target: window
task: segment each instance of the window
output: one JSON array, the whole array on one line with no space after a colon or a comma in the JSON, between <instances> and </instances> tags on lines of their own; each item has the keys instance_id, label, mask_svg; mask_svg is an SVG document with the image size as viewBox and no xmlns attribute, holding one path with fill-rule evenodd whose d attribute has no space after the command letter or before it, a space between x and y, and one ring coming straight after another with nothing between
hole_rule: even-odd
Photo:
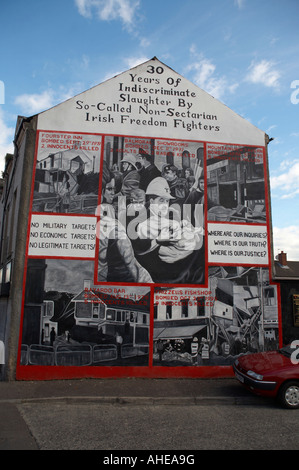
<instances>
[{"instance_id":1,"label":"window","mask_svg":"<svg viewBox=\"0 0 299 470\"><path fill-rule=\"evenodd\" d=\"M17 189L16 189L13 196L12 208L10 218L10 227L9 231L10 235L8 245L8 253L11 253L13 250L13 243L14 237L13 237L15 221L15 214L17 195Z\"/></svg>"},{"instance_id":2,"label":"window","mask_svg":"<svg viewBox=\"0 0 299 470\"><path fill-rule=\"evenodd\" d=\"M204 316L205 314L205 298L203 295L202 297L198 297L196 298L197 308L197 316Z\"/></svg>"},{"instance_id":3,"label":"window","mask_svg":"<svg viewBox=\"0 0 299 470\"><path fill-rule=\"evenodd\" d=\"M264 289L264 301L265 305L270 306L276 305L275 304L275 292L273 287L268 287Z\"/></svg>"},{"instance_id":4,"label":"window","mask_svg":"<svg viewBox=\"0 0 299 470\"><path fill-rule=\"evenodd\" d=\"M294 294L293 297L293 314L294 326L297 327L299 326L299 295Z\"/></svg>"},{"instance_id":5,"label":"window","mask_svg":"<svg viewBox=\"0 0 299 470\"><path fill-rule=\"evenodd\" d=\"M131 312L130 315L130 323L136 323L137 321L137 313L135 312Z\"/></svg>"},{"instance_id":6,"label":"window","mask_svg":"<svg viewBox=\"0 0 299 470\"><path fill-rule=\"evenodd\" d=\"M96 306L94 307L93 308L93 318L95 319L99 317L99 310L97 306Z\"/></svg>"},{"instance_id":7,"label":"window","mask_svg":"<svg viewBox=\"0 0 299 470\"><path fill-rule=\"evenodd\" d=\"M166 307L166 319L172 319L172 304L171 302L167 302Z\"/></svg>"},{"instance_id":8,"label":"window","mask_svg":"<svg viewBox=\"0 0 299 470\"><path fill-rule=\"evenodd\" d=\"M99 317L100 319L104 319L105 317L105 306L103 304L99 304Z\"/></svg>"},{"instance_id":9,"label":"window","mask_svg":"<svg viewBox=\"0 0 299 470\"><path fill-rule=\"evenodd\" d=\"M106 319L108 320L115 321L115 316L116 312L115 311L111 309L107 309Z\"/></svg>"},{"instance_id":10,"label":"window","mask_svg":"<svg viewBox=\"0 0 299 470\"><path fill-rule=\"evenodd\" d=\"M182 299L181 302L182 309L181 312L181 317L184 318L188 318L188 307L189 299Z\"/></svg>"},{"instance_id":11,"label":"window","mask_svg":"<svg viewBox=\"0 0 299 470\"><path fill-rule=\"evenodd\" d=\"M120 322L122 321L122 311L118 310L117 313L117 321Z\"/></svg>"},{"instance_id":12,"label":"window","mask_svg":"<svg viewBox=\"0 0 299 470\"><path fill-rule=\"evenodd\" d=\"M9 261L6 266L5 277L5 282L8 283L10 282L11 278L11 261Z\"/></svg>"}]
</instances>

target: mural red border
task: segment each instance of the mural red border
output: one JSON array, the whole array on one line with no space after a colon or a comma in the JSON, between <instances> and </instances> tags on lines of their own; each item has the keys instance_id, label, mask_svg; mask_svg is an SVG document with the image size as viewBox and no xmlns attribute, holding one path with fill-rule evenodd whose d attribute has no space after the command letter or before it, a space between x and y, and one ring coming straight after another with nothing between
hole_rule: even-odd
<instances>
[{"instance_id":1,"label":"mural red border","mask_svg":"<svg viewBox=\"0 0 299 470\"><path fill-rule=\"evenodd\" d=\"M149 339L149 364L145 366L56 366L20 365L24 310L27 263L29 259L40 258L51 259L59 259L59 256L37 256L29 255L30 230L32 214L43 215L43 212L33 212L32 208L35 180L35 173L33 173L30 206L31 207L28 219L27 244L23 284L23 290L22 311L20 329L18 359L16 374L17 380L42 380L82 378L122 378L129 377L152 378L200 378L233 377L232 366L172 366L174 367L154 365L152 360L153 352L154 308L153 296L155 287L162 285L154 283L150 285L151 297ZM266 160L265 147L257 146L263 149L263 162L265 197L266 213L266 221L268 248L268 263L260 264L256 267L264 267L269 269L270 283L277 287L277 297L280 298L279 291L279 284L272 281L271 268L271 242L270 209L268 178L268 169ZM208 288L208 270L210 266L216 266L220 264L208 262L208 245L206 240L205 246L205 283L201 285L195 284L183 284L179 287L185 287ZM99 179L98 206L100 203L101 185L103 168L104 140L106 136L136 138L136 136L108 134L94 134L102 138L101 155L101 167ZM57 133L57 131L37 130L34 165L37 163L39 137L42 132L51 133ZM176 139L177 141L202 143L204 150L204 160L206 169L207 149L207 142L184 139ZM281 306L278 300L278 321L279 339L280 345L282 340L281 325ZM207 235L208 224L214 224L207 220L207 209L204 214L206 239ZM234 226L238 222L226 222L218 221L217 223ZM85 132L63 132L69 134L89 135ZM221 263L221 266L236 266L235 262L230 263ZM99 286L107 284L99 282L94 277L94 284ZM87 260L85 257L72 257L67 259ZM95 260L97 260L98 250L98 239L95 250ZM217 143L213 142L213 145L235 145L221 142ZM126 285L126 282L113 282L113 285ZM131 286L149 285L142 284L127 283ZM177 284L168 284L167 288L177 287ZM79 213L75 217L82 217L87 215ZM150 139L147 137L137 136L141 139ZM207 178L205 178L205 189L207 189ZM174 141L174 139L162 139L166 141ZM66 218L75 214L67 214ZM250 145L246 147L256 147Z\"/></svg>"}]
</instances>

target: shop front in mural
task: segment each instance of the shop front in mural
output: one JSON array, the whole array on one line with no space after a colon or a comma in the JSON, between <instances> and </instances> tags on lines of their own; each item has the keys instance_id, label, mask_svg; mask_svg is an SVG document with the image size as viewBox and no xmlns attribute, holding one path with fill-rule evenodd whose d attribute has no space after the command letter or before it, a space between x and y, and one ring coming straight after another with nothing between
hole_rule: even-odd
<instances>
[{"instance_id":1,"label":"shop front in mural","mask_svg":"<svg viewBox=\"0 0 299 470\"><path fill-rule=\"evenodd\" d=\"M24 299L18 371L19 378L45 377L73 377L142 376L151 377L228 375L237 355L276 348L280 337L278 287L271 282L271 245L266 153L264 134L158 61L154 59L42 114L37 135L26 268L24 279Z\"/></svg>"}]
</instances>

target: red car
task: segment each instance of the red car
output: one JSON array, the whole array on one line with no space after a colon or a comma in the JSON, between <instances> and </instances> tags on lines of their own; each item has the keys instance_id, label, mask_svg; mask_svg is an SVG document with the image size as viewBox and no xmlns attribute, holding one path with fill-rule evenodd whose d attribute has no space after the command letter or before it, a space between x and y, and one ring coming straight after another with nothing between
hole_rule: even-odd
<instances>
[{"instance_id":1,"label":"red car","mask_svg":"<svg viewBox=\"0 0 299 470\"><path fill-rule=\"evenodd\" d=\"M283 407L293 409L299 408L299 361L296 355L298 352L299 341L297 341L278 350L260 353L248 354L240 356L233 365L234 372L237 379L249 390L257 395L277 398Z\"/></svg>"}]
</instances>

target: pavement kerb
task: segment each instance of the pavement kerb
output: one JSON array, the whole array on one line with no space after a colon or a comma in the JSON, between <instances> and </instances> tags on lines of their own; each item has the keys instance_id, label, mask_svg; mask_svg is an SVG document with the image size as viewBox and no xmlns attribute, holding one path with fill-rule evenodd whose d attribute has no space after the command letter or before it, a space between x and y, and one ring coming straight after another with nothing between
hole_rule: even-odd
<instances>
[{"instance_id":1,"label":"pavement kerb","mask_svg":"<svg viewBox=\"0 0 299 470\"><path fill-rule=\"evenodd\" d=\"M244 396L240 397L230 397L218 396L208 397L204 396L190 397L144 397L140 396L136 397L128 397L86 396L65 396L61 397L43 397L4 399L0 399L0 404L8 403L18 405L29 403L50 403L57 404L61 403L68 404L95 404L102 405L109 404L113 405L152 406L188 406L225 405L246 405L261 404L261 398L253 396L251 397Z\"/></svg>"}]
</instances>

